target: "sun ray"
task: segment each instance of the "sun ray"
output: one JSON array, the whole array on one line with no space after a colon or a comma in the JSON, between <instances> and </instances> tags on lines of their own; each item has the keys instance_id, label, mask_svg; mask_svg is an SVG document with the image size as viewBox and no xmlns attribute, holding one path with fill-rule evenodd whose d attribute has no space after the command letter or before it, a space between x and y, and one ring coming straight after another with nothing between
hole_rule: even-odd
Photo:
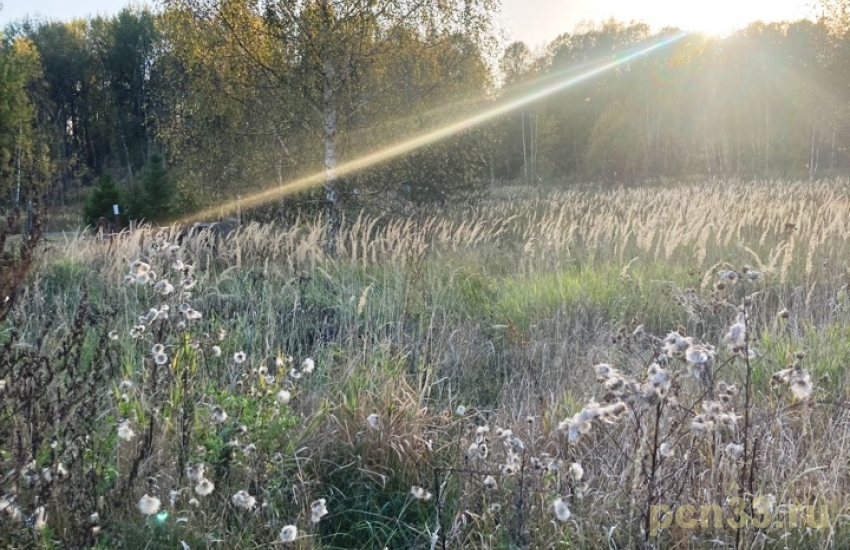
<instances>
[{"instance_id":1,"label":"sun ray","mask_svg":"<svg viewBox=\"0 0 850 550\"><path fill-rule=\"evenodd\" d=\"M580 69L574 68L554 79L550 76L538 81L533 87L526 84L523 88L532 88L520 97L506 100L494 106L457 121L415 136L341 164L334 170L337 176L342 177L402 156L456 134L473 128L495 118L526 106L613 69L634 59L671 44L683 38L688 33L677 33L659 41L625 50L598 61L582 65ZM234 212L239 208L249 209L283 197L321 185L325 182L326 172L322 170L313 174L288 183L263 190L243 198L205 209L181 219L178 223L191 223Z\"/></svg>"}]
</instances>

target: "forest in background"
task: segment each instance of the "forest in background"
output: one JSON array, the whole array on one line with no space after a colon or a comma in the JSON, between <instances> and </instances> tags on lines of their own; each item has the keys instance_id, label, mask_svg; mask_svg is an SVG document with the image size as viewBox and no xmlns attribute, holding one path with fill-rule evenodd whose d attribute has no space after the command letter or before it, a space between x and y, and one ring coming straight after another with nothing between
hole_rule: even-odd
<instances>
[{"instance_id":1,"label":"forest in background","mask_svg":"<svg viewBox=\"0 0 850 550\"><path fill-rule=\"evenodd\" d=\"M850 38L841 1L824 7L822 19L776 24L754 23L724 38L693 34L516 111L405 156L344 177L333 175L338 164L456 120L473 110L534 90L536 84L575 74L583 66L674 33L674 28L653 32L646 24L613 22L581 25L534 52L524 43L501 44L491 26L492 0L451 3L391 0L348 3L320 0L295 5L287 2L168 0L156 12L129 7L114 16L68 21L24 20L6 26L0 51L0 204L13 206L26 199L80 212L87 196L86 221L91 222L112 202L123 202L125 213L137 218L163 220L323 170L329 174L324 188L298 195L302 207L351 204L386 209L405 204L478 197L495 181L628 184L669 178L712 177L811 179L834 175L850 168ZM265 210L268 217L282 215L290 204L279 200Z\"/></svg>"}]
</instances>

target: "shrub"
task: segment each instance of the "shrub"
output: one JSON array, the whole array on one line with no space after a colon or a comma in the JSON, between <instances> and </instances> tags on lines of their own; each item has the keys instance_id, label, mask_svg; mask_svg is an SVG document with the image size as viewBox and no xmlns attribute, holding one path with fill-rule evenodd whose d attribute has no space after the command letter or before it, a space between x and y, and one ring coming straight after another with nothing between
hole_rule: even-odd
<instances>
[{"instance_id":1,"label":"shrub","mask_svg":"<svg viewBox=\"0 0 850 550\"><path fill-rule=\"evenodd\" d=\"M173 181L165 166L163 158L159 155L153 155L150 159L140 185L135 185L130 201L130 211L133 218L153 222L167 221L174 213L174 208L176 189Z\"/></svg>"},{"instance_id":2,"label":"shrub","mask_svg":"<svg viewBox=\"0 0 850 550\"><path fill-rule=\"evenodd\" d=\"M102 217L112 221L114 217L113 205L119 205L121 214L121 220L125 216L127 211L126 204L126 199L123 192L117 187L112 178L108 175L104 175L99 178L97 186L90 193L84 205L83 215L85 224L93 227L97 225L100 218Z\"/></svg>"}]
</instances>

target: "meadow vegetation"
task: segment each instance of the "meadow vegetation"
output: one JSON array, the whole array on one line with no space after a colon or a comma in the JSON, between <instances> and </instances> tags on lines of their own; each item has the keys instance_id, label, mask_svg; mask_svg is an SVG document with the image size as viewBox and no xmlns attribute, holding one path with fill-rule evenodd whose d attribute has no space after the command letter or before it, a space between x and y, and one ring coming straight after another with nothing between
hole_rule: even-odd
<instances>
[{"instance_id":1,"label":"meadow vegetation","mask_svg":"<svg viewBox=\"0 0 850 550\"><path fill-rule=\"evenodd\" d=\"M327 257L321 218L302 217L290 226L249 224L221 240L206 232L178 243L178 228L146 228L102 241L82 233L45 243L0 324L0 540L10 548L313 548L317 549L842 547L850 542L845 519L850 509L850 419L848 395L850 184L844 180L813 182L751 182L730 180L607 190L501 187L471 206L401 218L352 215L343 220L335 258ZM794 506L827 507L801 528L780 524L708 525L689 530L653 516L659 505L716 505L728 514L736 497L757 517L756 496L769 503L775 520Z\"/></svg>"}]
</instances>

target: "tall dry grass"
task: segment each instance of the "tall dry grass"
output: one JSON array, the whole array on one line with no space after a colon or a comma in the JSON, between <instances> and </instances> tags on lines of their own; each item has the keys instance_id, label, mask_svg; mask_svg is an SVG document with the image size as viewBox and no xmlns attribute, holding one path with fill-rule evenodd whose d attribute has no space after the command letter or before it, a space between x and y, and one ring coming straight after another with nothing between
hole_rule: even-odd
<instances>
[{"instance_id":1,"label":"tall dry grass","mask_svg":"<svg viewBox=\"0 0 850 550\"><path fill-rule=\"evenodd\" d=\"M156 300L147 289L119 285L131 261L160 258L162 244L177 241L178 228L145 229L104 242L81 234L69 235L44 255L15 312L16 346L29 345L49 358L63 338L80 330L80 302L85 295L92 330L120 333L106 355L107 371L145 381L139 419L158 418L155 437L125 455L104 444L97 467L117 470L116 486L87 487L92 493L134 495L114 504L99 541L109 546L123 536L139 541L154 532L163 548L189 538L193 547L218 539L226 547L265 547L287 521L300 521L300 548L463 548L800 546L838 547L849 538L844 523L849 479L843 467L850 458L845 369L850 321L847 300L848 183L736 182L600 191L500 189L473 207L402 219L355 216L345 219L334 259L324 253L325 228L319 219L304 219L290 227L250 224L223 240L204 232L183 243L178 254L195 267L198 284L189 301L204 315L188 336L204 352L195 359L188 349L173 369L198 373L195 384L166 375L154 389L146 350L126 334ZM159 417L148 407L202 410L189 437L209 450L225 439L209 421L206 410L217 402L250 428L239 444L255 443L257 456L235 460L227 476L218 472L214 505L195 510L178 503L168 509L188 521L158 530L134 508L137 498L155 486L165 502L168 488L186 487L173 413ZM822 502L831 506L825 529L668 529L650 538L646 526L652 504L717 504L727 510L729 498L771 496L778 508ZM705 386L682 356L666 356L661 339L672 330L716 348L710 379L736 385L740 392L727 404L741 419L728 429L697 437L688 426L707 400ZM239 385L239 376L285 355L316 358L316 374L300 379L290 406L273 419L247 412L269 397L261 386ZM678 385L677 404L658 405L640 396L607 396L592 367L601 362L613 364L633 383L644 384L653 361L661 361ZM558 426L591 403L625 401L628 411L573 441ZM815 383L811 399L795 399L784 386L771 386L771 375L798 361ZM116 401L117 374L112 386L93 391L104 424L91 426L106 438L127 407ZM752 359L727 349L724 336L746 302ZM249 359L243 368L207 355L218 328L227 328L222 358L243 350ZM267 506L247 515L230 505L230 495L245 486ZM330 514L315 526L305 520L311 498L325 497ZM748 462L728 459L726 445L748 441ZM37 505L18 483L17 500L31 517ZM558 521L552 505L558 497L573 512L567 521ZM51 510L54 526L72 530L72 520ZM408 493L414 484L432 493L430 500L417 500ZM184 330L170 325L170 345L177 347ZM676 446L675 454L659 458L664 442ZM581 480L569 475L572 462L583 466ZM739 275L733 283L718 277L725 270ZM140 471L129 481L127 467L136 461ZM39 340L48 318L54 334ZM79 355L90 370L90 354Z\"/></svg>"}]
</instances>

